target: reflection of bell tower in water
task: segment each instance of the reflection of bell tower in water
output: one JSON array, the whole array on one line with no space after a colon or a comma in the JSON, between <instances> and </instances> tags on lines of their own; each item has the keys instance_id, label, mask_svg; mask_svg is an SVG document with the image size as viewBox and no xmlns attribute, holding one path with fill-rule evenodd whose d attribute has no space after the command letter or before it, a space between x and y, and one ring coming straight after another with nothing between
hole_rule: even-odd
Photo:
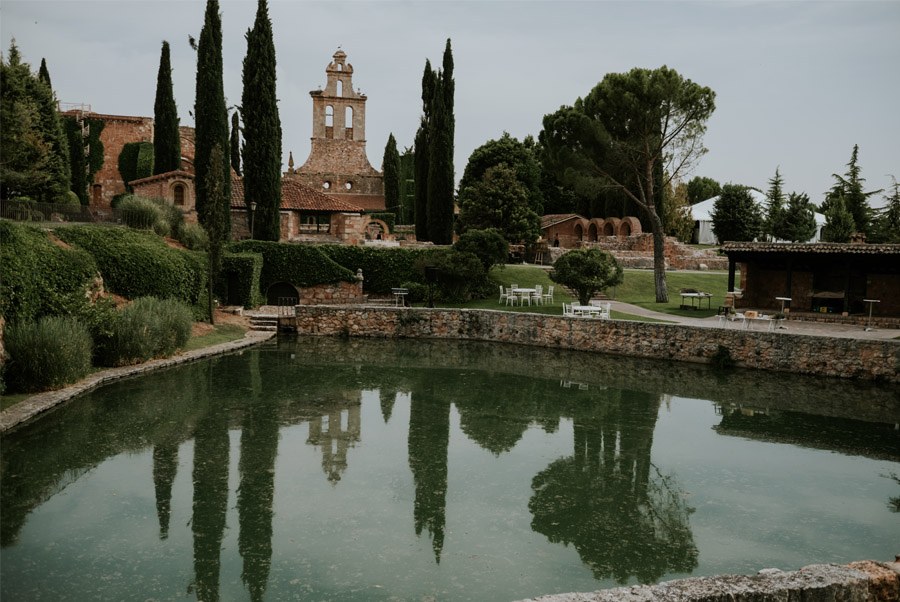
<instances>
[{"instance_id":1,"label":"reflection of bell tower in water","mask_svg":"<svg viewBox=\"0 0 900 602\"><path fill-rule=\"evenodd\" d=\"M361 431L361 407L358 401L348 407L337 407L317 418L310 420L307 443L319 447L322 454L322 468L329 481L333 484L338 482L347 467L347 451L360 441Z\"/></svg>"}]
</instances>

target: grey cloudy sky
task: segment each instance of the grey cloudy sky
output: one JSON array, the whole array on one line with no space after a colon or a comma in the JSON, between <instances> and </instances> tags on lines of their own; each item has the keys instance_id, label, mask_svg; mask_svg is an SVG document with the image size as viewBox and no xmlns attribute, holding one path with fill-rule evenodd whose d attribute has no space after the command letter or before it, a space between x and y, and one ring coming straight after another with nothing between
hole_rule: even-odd
<instances>
[{"instance_id":1,"label":"grey cloudy sky","mask_svg":"<svg viewBox=\"0 0 900 602\"><path fill-rule=\"evenodd\" d=\"M439 65L446 38L452 38L456 84L456 170L458 179L472 150L506 131L519 138L540 133L542 116L584 95L608 73L667 65L718 94L705 141L709 151L693 174L765 188L779 165L788 191L805 191L816 204L833 182L831 174L844 172L854 144L860 145L860 164L869 189L888 187L891 173L900 179L900 1L875 2L641 1L626 2L460 1L447 2L403 1L310 2L270 0L278 67L278 89L286 165L289 150L299 166L309 154L312 104L308 92L325 84L325 67L340 45L354 68L354 85L367 94L367 150L372 165L379 169L388 133L393 132L401 149L411 146L421 111L420 84L425 58ZM59 100L90 104L97 113L152 116L161 40L171 43L175 95L183 125L193 125L195 54L188 45L188 35L199 37L206 2L189 0L29 1L1 0L0 25L4 53L14 37L24 57L36 69L45 57ZM240 103L242 61L247 48L244 36L255 15L256 1L222 1L225 91L230 105Z\"/></svg>"}]
</instances>

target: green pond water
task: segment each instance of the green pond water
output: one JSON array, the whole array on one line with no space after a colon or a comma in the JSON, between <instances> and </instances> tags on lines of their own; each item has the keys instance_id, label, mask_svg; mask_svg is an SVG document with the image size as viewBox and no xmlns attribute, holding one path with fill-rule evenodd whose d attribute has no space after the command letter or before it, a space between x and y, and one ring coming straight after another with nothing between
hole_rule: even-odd
<instances>
[{"instance_id":1,"label":"green pond water","mask_svg":"<svg viewBox=\"0 0 900 602\"><path fill-rule=\"evenodd\" d=\"M471 343L313 339L283 339L259 348L119 382L97 390L2 438L0 496L0 597L4 600L515 600L548 593L578 591L720 573L752 573L767 566L791 570L811 563L893 559L900 550L900 407L898 388L740 371L724 375L699 366L632 360L593 354Z\"/></svg>"}]
</instances>

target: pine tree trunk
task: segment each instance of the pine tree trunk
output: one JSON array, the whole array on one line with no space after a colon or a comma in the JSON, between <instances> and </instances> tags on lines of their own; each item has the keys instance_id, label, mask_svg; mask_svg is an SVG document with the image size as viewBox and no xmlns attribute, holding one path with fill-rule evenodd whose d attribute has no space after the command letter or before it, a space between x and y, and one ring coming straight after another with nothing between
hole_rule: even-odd
<instances>
[{"instance_id":1,"label":"pine tree trunk","mask_svg":"<svg viewBox=\"0 0 900 602\"><path fill-rule=\"evenodd\" d=\"M665 235L663 230L662 223L658 215L654 214L651 217L653 235L654 271L654 278L657 303L668 303L668 296L666 276L665 257Z\"/></svg>"}]
</instances>

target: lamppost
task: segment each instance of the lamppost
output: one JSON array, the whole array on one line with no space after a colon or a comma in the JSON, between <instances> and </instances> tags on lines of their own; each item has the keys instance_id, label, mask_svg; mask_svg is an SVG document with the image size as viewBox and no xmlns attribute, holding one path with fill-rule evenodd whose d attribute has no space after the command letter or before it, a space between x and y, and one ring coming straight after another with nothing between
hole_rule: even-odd
<instances>
[{"instance_id":1,"label":"lamppost","mask_svg":"<svg viewBox=\"0 0 900 602\"><path fill-rule=\"evenodd\" d=\"M250 204L250 239L252 240L254 237L254 221L255 211L257 207L257 203L253 200Z\"/></svg>"}]
</instances>

